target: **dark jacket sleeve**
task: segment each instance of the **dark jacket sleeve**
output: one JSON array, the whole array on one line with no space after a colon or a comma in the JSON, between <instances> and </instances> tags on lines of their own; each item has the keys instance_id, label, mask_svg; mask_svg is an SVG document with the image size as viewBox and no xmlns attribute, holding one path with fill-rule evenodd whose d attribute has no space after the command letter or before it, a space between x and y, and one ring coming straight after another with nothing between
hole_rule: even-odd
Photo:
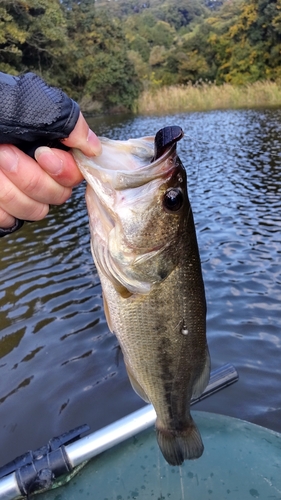
<instances>
[{"instance_id":1,"label":"dark jacket sleeve","mask_svg":"<svg viewBox=\"0 0 281 500\"><path fill-rule=\"evenodd\" d=\"M0 144L11 144L15 145L32 157L37 147L45 145L53 147L59 147L65 149L58 139L67 138L74 128L77 122L80 111L78 104L67 96L62 90L48 85L39 77L32 73L27 73L16 77L0 72ZM18 229L22 226L23 221L17 220L14 227L9 229L0 229L0 237L10 234Z\"/></svg>"}]
</instances>

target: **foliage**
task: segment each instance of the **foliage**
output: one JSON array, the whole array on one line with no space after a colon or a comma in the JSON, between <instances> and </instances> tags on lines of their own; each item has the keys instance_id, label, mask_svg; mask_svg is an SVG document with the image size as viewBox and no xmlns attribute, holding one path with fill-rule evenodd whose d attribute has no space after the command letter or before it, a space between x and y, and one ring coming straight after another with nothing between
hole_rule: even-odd
<instances>
[{"instance_id":1,"label":"foliage","mask_svg":"<svg viewBox=\"0 0 281 500\"><path fill-rule=\"evenodd\" d=\"M165 0L161 3L157 0L150 0L149 4L142 3L142 8L138 3L137 12L128 12L124 24L124 29L130 50L136 51L141 57L146 66L145 84L155 87L174 83L178 84L195 83L200 80L211 81L220 84L227 82L240 85L263 79L275 80L281 76L281 36L281 0L228 0L224 1L178 0L176 3L170 0ZM121 4L133 5L137 2L122 0ZM137 74L143 82L143 66L142 72ZM137 72L141 66L138 58ZM160 26L160 19L165 25ZM119 1L115 2L115 10Z\"/></svg>"},{"instance_id":2,"label":"foliage","mask_svg":"<svg viewBox=\"0 0 281 500\"><path fill-rule=\"evenodd\" d=\"M72 49L67 58L68 66L67 74L76 99L86 95L91 97L99 109L105 110L117 106L132 109L135 100L138 96L140 88L133 65L129 59L124 35L118 20L113 20L103 11L97 13L93 8L93 3L89 0L83 2L83 10L80 5L73 2L72 8L68 10L68 36Z\"/></svg>"},{"instance_id":3,"label":"foliage","mask_svg":"<svg viewBox=\"0 0 281 500\"><path fill-rule=\"evenodd\" d=\"M51 84L59 86L81 103L84 111L102 111L118 109L133 109L141 89L157 89L162 86L173 85L194 85L198 82L213 82L220 85L227 83L242 85L262 80L281 81L281 0L176 0L46 0L0 0L0 70L14 74L27 71L37 72Z\"/></svg>"},{"instance_id":4,"label":"foliage","mask_svg":"<svg viewBox=\"0 0 281 500\"><path fill-rule=\"evenodd\" d=\"M230 18L226 19L224 26L217 20L213 36L210 40L211 45L214 44L216 62L217 66L216 83L229 82L239 85L260 80L269 79L275 80L281 76L280 69L281 46L280 43L280 18L281 0L251 0L249 1L242 1L235 6L236 10L234 12L234 6L225 5L223 12L226 14L232 14Z\"/></svg>"},{"instance_id":5,"label":"foliage","mask_svg":"<svg viewBox=\"0 0 281 500\"><path fill-rule=\"evenodd\" d=\"M132 108L139 92L140 86L133 66L128 57L125 37L119 23L102 12L96 13L93 0L84 0L78 3L71 0L60 1L56 0L5 0L1 3L0 12L0 70L15 74L27 71L35 71L51 84L59 86L74 98L80 101L87 96L91 98L87 100L88 106L93 100L98 103L98 109L103 111L117 105L128 109Z\"/></svg>"},{"instance_id":6,"label":"foliage","mask_svg":"<svg viewBox=\"0 0 281 500\"><path fill-rule=\"evenodd\" d=\"M3 0L0 9L0 59L1 69L7 71L14 73L21 71L45 68L49 68L59 58L63 56L65 47L65 43L64 39L66 31L66 25L62 9L58 0L43 0L13 1Z\"/></svg>"}]
</instances>

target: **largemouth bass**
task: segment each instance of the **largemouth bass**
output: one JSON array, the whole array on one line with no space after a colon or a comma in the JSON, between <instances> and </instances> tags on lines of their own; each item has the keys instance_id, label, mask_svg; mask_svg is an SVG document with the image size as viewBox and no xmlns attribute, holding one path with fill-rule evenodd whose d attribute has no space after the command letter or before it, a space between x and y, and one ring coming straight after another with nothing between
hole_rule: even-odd
<instances>
[{"instance_id":1,"label":"largemouth bass","mask_svg":"<svg viewBox=\"0 0 281 500\"><path fill-rule=\"evenodd\" d=\"M179 465L186 459L192 459L200 457L204 449L200 434L190 414L190 400L203 392L209 380L210 364L206 336L206 306L203 280L193 217L187 191L186 172L176 152L176 145L183 135L181 128L174 126L160 129L155 137L147 137L125 141L117 141L101 138L104 153L99 157L87 158L79 150L73 150L74 157L87 182L86 199L90 223L92 253L102 286L105 314L110 330L116 334L122 350L129 378L134 389L146 402L151 402L157 414L156 425L157 440L163 455L170 465Z\"/></svg>"}]
</instances>

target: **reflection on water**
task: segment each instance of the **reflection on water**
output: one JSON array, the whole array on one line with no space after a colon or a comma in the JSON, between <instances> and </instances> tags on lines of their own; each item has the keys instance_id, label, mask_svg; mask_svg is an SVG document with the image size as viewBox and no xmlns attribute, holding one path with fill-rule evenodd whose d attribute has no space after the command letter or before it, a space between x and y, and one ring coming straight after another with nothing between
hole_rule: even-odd
<instances>
[{"instance_id":1,"label":"reflection on water","mask_svg":"<svg viewBox=\"0 0 281 500\"><path fill-rule=\"evenodd\" d=\"M281 334L280 330L281 200L281 110L250 111L223 111L161 117L121 117L94 119L91 125L98 134L117 139L153 134L164 125L181 125L185 132L185 138L178 146L181 158L187 169L190 195L196 223L208 304L208 336L213 368L229 362L236 366L240 375L239 383L199 404L197 408L236 416L281 431ZM0 465L26 450L43 445L51 437L83 423L88 423L94 430L137 408L143 404L130 388L115 337L109 333L103 313L100 285L90 253L88 223L84 198L85 185L76 188L73 198L62 207L53 209L44 221L25 225L21 231L0 241L0 329Z\"/></svg>"}]
</instances>

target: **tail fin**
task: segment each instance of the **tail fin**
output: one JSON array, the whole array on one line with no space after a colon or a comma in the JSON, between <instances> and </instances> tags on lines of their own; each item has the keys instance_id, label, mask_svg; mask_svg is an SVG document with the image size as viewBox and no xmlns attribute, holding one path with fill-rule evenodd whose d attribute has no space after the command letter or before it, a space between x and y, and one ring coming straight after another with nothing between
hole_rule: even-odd
<instances>
[{"instance_id":1,"label":"tail fin","mask_svg":"<svg viewBox=\"0 0 281 500\"><path fill-rule=\"evenodd\" d=\"M191 416L188 425L185 429L181 430L164 429L157 426L157 420L156 423L157 440L162 453L167 462L171 465L181 465L185 459L195 459L200 457L205 449L199 432Z\"/></svg>"}]
</instances>

